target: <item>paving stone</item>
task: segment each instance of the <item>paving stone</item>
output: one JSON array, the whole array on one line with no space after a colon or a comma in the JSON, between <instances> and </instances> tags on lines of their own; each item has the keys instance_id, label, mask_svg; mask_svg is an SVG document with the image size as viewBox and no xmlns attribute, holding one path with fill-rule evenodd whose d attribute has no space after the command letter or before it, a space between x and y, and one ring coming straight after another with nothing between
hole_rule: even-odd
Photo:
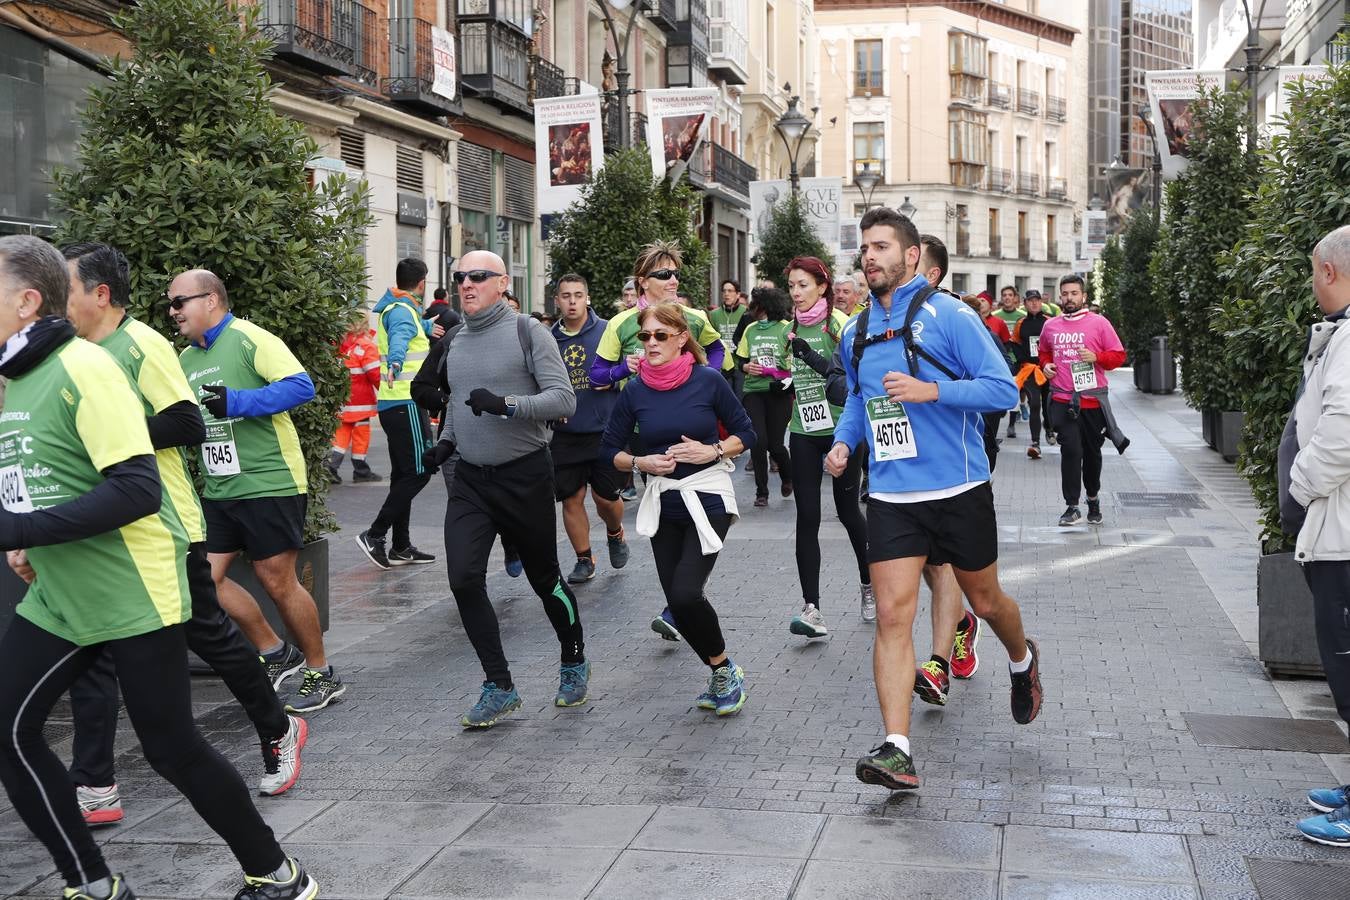
<instances>
[{"instance_id":1,"label":"paving stone","mask_svg":"<svg viewBox=\"0 0 1350 900\"><path fill-rule=\"evenodd\" d=\"M111 871L122 873L138 895L189 898L231 896L243 887L243 876L236 860L227 848L200 844L167 843L153 844L119 844L107 853L106 860ZM65 886L64 881L58 876L43 881L32 894L48 897L59 896Z\"/></svg>"},{"instance_id":2,"label":"paving stone","mask_svg":"<svg viewBox=\"0 0 1350 900\"><path fill-rule=\"evenodd\" d=\"M868 900L883 897L899 900L929 900L945 897L958 897L973 900L994 900L998 897L997 876L992 872L969 871L890 864L874 861L856 861L844 862L815 859L807 863L804 875L793 895L793 900L827 900L853 898Z\"/></svg>"},{"instance_id":3,"label":"paving stone","mask_svg":"<svg viewBox=\"0 0 1350 900\"><path fill-rule=\"evenodd\" d=\"M544 897L556 900L586 897L620 853L617 849L548 849L535 847L524 853L509 845L496 849L454 846L444 849L393 895L400 900L438 900L442 898L499 898L503 900L531 900Z\"/></svg>"},{"instance_id":4,"label":"paving stone","mask_svg":"<svg viewBox=\"0 0 1350 900\"><path fill-rule=\"evenodd\" d=\"M34 840L20 842L4 841L0 843L0 873L4 873L3 888L16 892L39 882L55 872L55 867L44 847ZM63 885L57 884L50 896L59 891Z\"/></svg>"},{"instance_id":5,"label":"paving stone","mask_svg":"<svg viewBox=\"0 0 1350 900\"><path fill-rule=\"evenodd\" d=\"M334 805L289 836L291 840L339 843L400 844L418 843L439 846L450 843L491 808L490 804L453 802L419 803L343 801Z\"/></svg>"},{"instance_id":6,"label":"paving stone","mask_svg":"<svg viewBox=\"0 0 1350 900\"><path fill-rule=\"evenodd\" d=\"M428 862L437 851L434 847L409 845L403 846L364 844L311 844L288 842L285 847L286 852L298 859L319 885L319 897L339 900L384 900L404 881ZM222 881L217 883L207 895L211 897L232 896L230 884Z\"/></svg>"},{"instance_id":7,"label":"paving stone","mask_svg":"<svg viewBox=\"0 0 1350 900\"><path fill-rule=\"evenodd\" d=\"M1140 834L1116 834L1097 831L1009 826L1004 832L1003 865L1005 871L1032 874L1052 873L1106 877L1119 876L1164 881L1190 881L1193 871L1182 839L1168 835Z\"/></svg>"},{"instance_id":8,"label":"paving stone","mask_svg":"<svg viewBox=\"0 0 1350 900\"><path fill-rule=\"evenodd\" d=\"M786 898L803 865L801 861L794 859L683 853L664 851L628 850L622 853L590 896L595 900L630 900L635 897L678 900L691 897L727 897Z\"/></svg>"},{"instance_id":9,"label":"paving stone","mask_svg":"<svg viewBox=\"0 0 1350 900\"><path fill-rule=\"evenodd\" d=\"M552 805L507 806L497 805L453 842L458 846L554 848L627 847L656 811L654 806L612 806Z\"/></svg>"},{"instance_id":10,"label":"paving stone","mask_svg":"<svg viewBox=\"0 0 1350 900\"><path fill-rule=\"evenodd\" d=\"M1124 881L1113 881L1079 878L1006 874L1002 880L1002 900L1097 900L1106 896L1114 900L1199 900L1200 895L1193 886L1187 885Z\"/></svg>"},{"instance_id":11,"label":"paving stone","mask_svg":"<svg viewBox=\"0 0 1350 900\"><path fill-rule=\"evenodd\" d=\"M823 816L776 812L736 812L718 809L663 807L645 825L632 844L635 849L683 851L697 853L718 853L733 852L746 855L803 857L808 854L825 820Z\"/></svg>"},{"instance_id":12,"label":"paving stone","mask_svg":"<svg viewBox=\"0 0 1350 900\"><path fill-rule=\"evenodd\" d=\"M847 817L832 817L826 825L812 854L814 859L871 861L929 866L947 866L977 869L997 869L1000 839L997 827L937 822Z\"/></svg>"},{"instance_id":13,"label":"paving stone","mask_svg":"<svg viewBox=\"0 0 1350 900\"><path fill-rule=\"evenodd\" d=\"M181 800L129 827L122 825L105 830L114 832L109 839L109 844L136 843L194 842L224 844L224 840L211 830L186 800ZM334 804L330 801L305 800L293 797L280 798L259 798L258 809L279 840Z\"/></svg>"}]
</instances>

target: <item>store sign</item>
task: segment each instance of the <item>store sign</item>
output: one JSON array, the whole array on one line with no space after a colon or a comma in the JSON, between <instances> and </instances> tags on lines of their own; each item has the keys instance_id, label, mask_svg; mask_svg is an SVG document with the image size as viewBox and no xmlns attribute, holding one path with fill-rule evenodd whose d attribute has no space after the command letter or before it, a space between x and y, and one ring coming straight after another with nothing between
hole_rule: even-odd
<instances>
[{"instance_id":1,"label":"store sign","mask_svg":"<svg viewBox=\"0 0 1350 900\"><path fill-rule=\"evenodd\" d=\"M431 30L433 48L433 79L432 92L449 100L455 100L457 95L457 81L454 36L447 30L433 26Z\"/></svg>"},{"instance_id":2,"label":"store sign","mask_svg":"<svg viewBox=\"0 0 1350 900\"><path fill-rule=\"evenodd\" d=\"M396 219L398 223L425 227L427 223L427 215L426 202L422 195L408 192L398 192L397 197L398 206Z\"/></svg>"}]
</instances>

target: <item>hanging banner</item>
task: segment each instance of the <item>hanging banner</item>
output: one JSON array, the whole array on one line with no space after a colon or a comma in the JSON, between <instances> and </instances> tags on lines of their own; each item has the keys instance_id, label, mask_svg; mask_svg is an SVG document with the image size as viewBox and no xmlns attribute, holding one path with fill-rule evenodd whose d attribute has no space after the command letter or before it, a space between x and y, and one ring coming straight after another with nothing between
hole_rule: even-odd
<instances>
[{"instance_id":1,"label":"hanging banner","mask_svg":"<svg viewBox=\"0 0 1350 900\"><path fill-rule=\"evenodd\" d=\"M843 209L843 181L841 177L800 178L799 187L804 210L814 232L825 245L837 253L841 246L841 213ZM750 182L749 189L753 235L758 243L758 235L766 231L771 220L774 205L786 199L791 193L790 181L783 179Z\"/></svg>"},{"instance_id":2,"label":"hanging banner","mask_svg":"<svg viewBox=\"0 0 1350 900\"><path fill-rule=\"evenodd\" d=\"M601 96L596 94L535 99L534 103L537 212L541 214L562 212L580 197L581 189L603 165L604 153L601 120Z\"/></svg>"},{"instance_id":3,"label":"hanging banner","mask_svg":"<svg viewBox=\"0 0 1350 900\"><path fill-rule=\"evenodd\" d=\"M1164 177L1168 179L1176 178L1184 169L1188 156L1187 144L1194 126L1193 117L1194 104L1202 90L1224 87L1225 71L1165 70L1145 72L1145 77L1152 117L1157 133L1157 142Z\"/></svg>"},{"instance_id":4,"label":"hanging banner","mask_svg":"<svg viewBox=\"0 0 1350 900\"><path fill-rule=\"evenodd\" d=\"M708 134L718 92L713 88L670 88L645 90L646 138L655 177L676 180L686 169Z\"/></svg>"},{"instance_id":5,"label":"hanging banner","mask_svg":"<svg viewBox=\"0 0 1350 900\"><path fill-rule=\"evenodd\" d=\"M1278 68L1277 94L1275 116L1282 118L1289 113L1293 94L1292 86L1301 80L1310 85L1314 82L1328 78L1328 70L1324 64L1314 66L1282 66ZM1283 129L1283 121L1278 121L1277 126Z\"/></svg>"},{"instance_id":6,"label":"hanging banner","mask_svg":"<svg viewBox=\"0 0 1350 900\"><path fill-rule=\"evenodd\" d=\"M1089 260L1095 260L1105 247L1108 236L1108 216L1106 211L1089 209L1083 215L1083 228L1084 232L1083 257Z\"/></svg>"},{"instance_id":7,"label":"hanging banner","mask_svg":"<svg viewBox=\"0 0 1350 900\"><path fill-rule=\"evenodd\" d=\"M1144 169L1127 167L1113 170L1108 169L1107 178L1107 234L1114 235L1123 233L1133 212L1146 204L1149 192L1148 172Z\"/></svg>"},{"instance_id":8,"label":"hanging banner","mask_svg":"<svg viewBox=\"0 0 1350 900\"><path fill-rule=\"evenodd\" d=\"M432 26L433 72L432 92L449 100L455 100L457 95L457 81L454 36L448 30Z\"/></svg>"}]
</instances>

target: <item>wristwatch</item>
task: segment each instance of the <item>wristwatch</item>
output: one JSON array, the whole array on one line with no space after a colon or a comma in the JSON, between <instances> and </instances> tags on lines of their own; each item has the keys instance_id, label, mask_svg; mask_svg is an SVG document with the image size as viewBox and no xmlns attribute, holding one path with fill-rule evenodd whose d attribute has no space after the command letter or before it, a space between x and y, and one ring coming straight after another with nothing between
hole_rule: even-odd
<instances>
[{"instance_id":1,"label":"wristwatch","mask_svg":"<svg viewBox=\"0 0 1350 900\"><path fill-rule=\"evenodd\" d=\"M717 459L720 463L725 457L725 453L721 442L717 441L713 446L717 453Z\"/></svg>"},{"instance_id":2,"label":"wristwatch","mask_svg":"<svg viewBox=\"0 0 1350 900\"><path fill-rule=\"evenodd\" d=\"M641 471L639 467L639 457L635 455L632 458L631 468L633 475L640 475Z\"/></svg>"},{"instance_id":3,"label":"wristwatch","mask_svg":"<svg viewBox=\"0 0 1350 900\"><path fill-rule=\"evenodd\" d=\"M504 401L508 416L513 416L517 409L517 398L512 395L507 395L504 399Z\"/></svg>"}]
</instances>

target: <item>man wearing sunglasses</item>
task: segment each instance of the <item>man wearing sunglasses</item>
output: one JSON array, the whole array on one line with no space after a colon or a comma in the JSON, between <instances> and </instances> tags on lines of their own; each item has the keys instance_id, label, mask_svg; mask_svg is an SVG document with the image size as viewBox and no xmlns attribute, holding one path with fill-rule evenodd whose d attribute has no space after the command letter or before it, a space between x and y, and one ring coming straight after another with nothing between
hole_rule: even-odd
<instances>
[{"instance_id":1,"label":"man wearing sunglasses","mask_svg":"<svg viewBox=\"0 0 1350 900\"><path fill-rule=\"evenodd\" d=\"M585 657L582 628L575 596L562 578L557 553L553 467L548 450L551 421L570 417L576 412L576 398L556 342L542 324L526 318L529 340L521 340L519 316L502 298L510 282L503 260L492 252L476 251L466 254L453 274L466 321L445 354L439 387L450 398L440 440L427 454L426 465L439 468L459 452L445 516L445 541L449 582L467 633L483 667L484 678L479 699L459 720L464 728L489 728L522 705L503 650L497 618L486 590L488 556L497 534L519 549L526 576L543 605L561 646L560 684L554 702L559 707L577 706L586 701L590 666Z\"/></svg>"}]
</instances>

